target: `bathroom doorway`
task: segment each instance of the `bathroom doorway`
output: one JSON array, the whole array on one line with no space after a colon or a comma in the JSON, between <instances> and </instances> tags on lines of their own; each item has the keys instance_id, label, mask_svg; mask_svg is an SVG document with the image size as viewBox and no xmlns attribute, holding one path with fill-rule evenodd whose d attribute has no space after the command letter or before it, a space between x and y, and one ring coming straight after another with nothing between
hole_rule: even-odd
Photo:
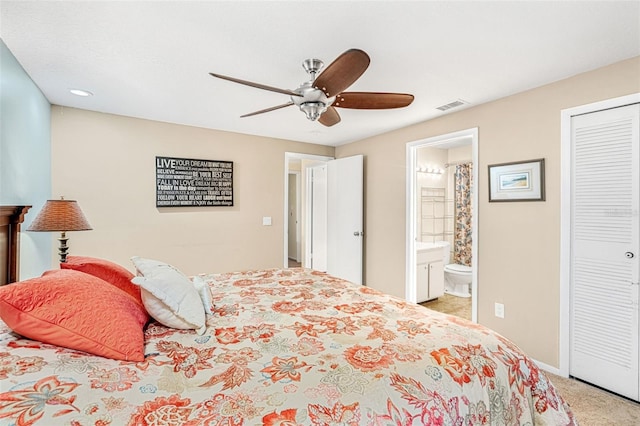
<instances>
[{"instance_id":1,"label":"bathroom doorway","mask_svg":"<svg viewBox=\"0 0 640 426\"><path fill-rule=\"evenodd\" d=\"M413 142L407 144L407 264L406 299L444 313L452 314L477 322L477 228L478 136L477 128L471 129ZM421 263L425 253L430 253L429 275L434 271L434 277L425 278L421 268L426 268ZM439 282L444 278L444 290ZM439 254L437 258L433 256L434 250ZM425 285L430 289L425 292Z\"/></svg>"}]
</instances>

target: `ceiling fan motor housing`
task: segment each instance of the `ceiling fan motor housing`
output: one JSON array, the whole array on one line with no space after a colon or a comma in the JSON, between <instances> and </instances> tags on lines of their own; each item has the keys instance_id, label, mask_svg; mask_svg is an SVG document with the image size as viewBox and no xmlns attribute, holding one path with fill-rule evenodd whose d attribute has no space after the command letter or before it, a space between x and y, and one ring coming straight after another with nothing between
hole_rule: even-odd
<instances>
[{"instance_id":1,"label":"ceiling fan motor housing","mask_svg":"<svg viewBox=\"0 0 640 426\"><path fill-rule=\"evenodd\" d=\"M325 112L328 107L334 102L336 96L328 98L323 91L314 87L312 80L304 83L294 91L302 96L291 96L291 101L303 111L309 120L314 121L318 119L321 114Z\"/></svg>"}]
</instances>

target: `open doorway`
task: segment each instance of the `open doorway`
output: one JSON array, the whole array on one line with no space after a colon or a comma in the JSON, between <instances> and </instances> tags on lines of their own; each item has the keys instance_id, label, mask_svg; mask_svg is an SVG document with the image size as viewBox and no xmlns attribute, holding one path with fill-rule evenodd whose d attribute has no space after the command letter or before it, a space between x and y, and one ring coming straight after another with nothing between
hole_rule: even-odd
<instances>
[{"instance_id":1,"label":"open doorway","mask_svg":"<svg viewBox=\"0 0 640 426\"><path fill-rule=\"evenodd\" d=\"M407 144L407 234L406 297L408 301L422 304L435 310L460 316L477 322L477 219L478 203L477 190L478 132L476 128L466 130L417 141Z\"/></svg>"},{"instance_id":2,"label":"open doorway","mask_svg":"<svg viewBox=\"0 0 640 426\"><path fill-rule=\"evenodd\" d=\"M355 155L338 159L285 152L285 191L284 224L288 223L291 216L290 198L294 197L290 175L300 158L301 193L300 198L301 214L298 223L301 259L301 266L326 272L334 276L362 285L363 281L364 214L363 210L364 155ZM290 238L289 226L284 226L284 266L288 267L291 255L296 248L289 246L297 243L297 239Z\"/></svg>"},{"instance_id":3,"label":"open doorway","mask_svg":"<svg viewBox=\"0 0 640 426\"><path fill-rule=\"evenodd\" d=\"M307 181L308 172L311 168L323 165L334 157L286 152L285 157L284 190L285 199L283 208L284 232L284 251L283 264L284 268L299 266L310 267L309 260L305 254L308 250L307 246L311 211L308 198Z\"/></svg>"},{"instance_id":4,"label":"open doorway","mask_svg":"<svg viewBox=\"0 0 640 426\"><path fill-rule=\"evenodd\" d=\"M298 170L290 170L288 176L288 219L287 223L288 231L288 267L301 267L301 219L300 215L301 211L301 172Z\"/></svg>"}]
</instances>

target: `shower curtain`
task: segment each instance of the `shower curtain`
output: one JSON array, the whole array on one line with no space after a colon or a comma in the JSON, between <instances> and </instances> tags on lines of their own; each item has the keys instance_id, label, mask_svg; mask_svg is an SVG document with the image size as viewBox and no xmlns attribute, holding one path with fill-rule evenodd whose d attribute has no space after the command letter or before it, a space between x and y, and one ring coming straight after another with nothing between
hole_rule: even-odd
<instances>
[{"instance_id":1,"label":"shower curtain","mask_svg":"<svg viewBox=\"0 0 640 426\"><path fill-rule=\"evenodd\" d=\"M455 187L455 217L454 240L454 262L463 265L471 266L472 244L472 209L471 194L473 182L472 177L473 163L456 164L454 181Z\"/></svg>"}]
</instances>

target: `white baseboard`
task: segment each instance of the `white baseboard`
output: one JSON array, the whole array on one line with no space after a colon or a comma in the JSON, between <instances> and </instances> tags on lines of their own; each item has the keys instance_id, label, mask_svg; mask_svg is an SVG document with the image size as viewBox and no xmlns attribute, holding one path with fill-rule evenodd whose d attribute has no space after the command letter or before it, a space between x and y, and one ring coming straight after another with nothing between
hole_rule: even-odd
<instances>
[{"instance_id":1,"label":"white baseboard","mask_svg":"<svg viewBox=\"0 0 640 426\"><path fill-rule=\"evenodd\" d=\"M541 362L534 359L533 362L541 369L550 373L563 377L568 377L566 376L565 376L560 373L560 369Z\"/></svg>"}]
</instances>

